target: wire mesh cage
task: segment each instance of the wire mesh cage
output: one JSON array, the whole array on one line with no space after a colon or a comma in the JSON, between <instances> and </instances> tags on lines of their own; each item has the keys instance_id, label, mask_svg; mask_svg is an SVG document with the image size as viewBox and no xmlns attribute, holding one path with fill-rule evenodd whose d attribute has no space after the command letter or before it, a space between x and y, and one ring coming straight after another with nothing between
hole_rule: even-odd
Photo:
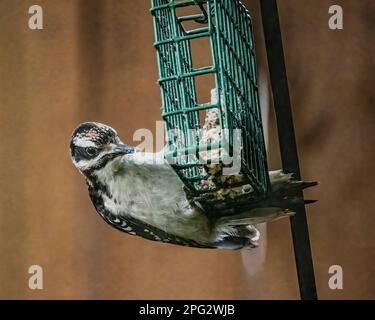
<instances>
[{"instance_id":1,"label":"wire mesh cage","mask_svg":"<svg viewBox=\"0 0 375 320\"><path fill-rule=\"evenodd\" d=\"M251 18L246 8L237 0L151 0L155 34L159 73L159 83L161 88L163 117L166 128L167 149L166 156L192 195L216 202L229 198L234 199L237 194L229 192L217 193L221 190L238 190L244 196L261 197L269 191L269 180L259 98L254 41ZM212 64L197 67L197 60L192 49L192 43L197 39L205 39L210 43L206 54L212 58ZM214 80L210 101L201 102L198 96L199 78L210 74Z\"/></svg>"}]
</instances>

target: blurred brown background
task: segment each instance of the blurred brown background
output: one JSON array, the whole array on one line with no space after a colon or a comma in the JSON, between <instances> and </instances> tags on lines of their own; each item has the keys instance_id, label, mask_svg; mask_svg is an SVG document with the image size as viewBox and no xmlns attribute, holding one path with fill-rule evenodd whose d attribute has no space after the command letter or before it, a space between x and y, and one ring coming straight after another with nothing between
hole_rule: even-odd
<instances>
[{"instance_id":1,"label":"blurred brown background","mask_svg":"<svg viewBox=\"0 0 375 320\"><path fill-rule=\"evenodd\" d=\"M136 1L106 0L25 1L1 0L0 8L0 298L55 299L111 298L122 299L293 299L299 296L288 220L268 224L267 251L265 245L256 253L196 250L163 245L129 237L107 226L94 211L87 194L84 181L71 164L68 147L71 132L80 122L93 120L107 123L116 128L125 141L131 142L133 132L140 128L155 129L155 120L160 120L160 103L151 17L147 0ZM371 0L284 0L279 2L287 64L303 178L320 180L320 187L308 193L309 198L318 198L320 202L308 209L312 246L319 296L325 299L375 299L375 213L373 209L375 111L373 86L375 82L374 61L375 2ZM252 11L257 31L260 71L264 78L267 73L258 1L244 1ZM33 31L28 28L28 7L37 3L44 8L44 31ZM328 7L334 4L342 5L344 10L344 31L333 31L328 28ZM28 287L28 268L35 263L44 268L44 291L31 291ZM337 264L344 268L344 290L334 292L328 288L329 266ZM270 161L272 169L280 167L272 114L270 118ZM268 90L263 79L263 93Z\"/></svg>"}]
</instances>

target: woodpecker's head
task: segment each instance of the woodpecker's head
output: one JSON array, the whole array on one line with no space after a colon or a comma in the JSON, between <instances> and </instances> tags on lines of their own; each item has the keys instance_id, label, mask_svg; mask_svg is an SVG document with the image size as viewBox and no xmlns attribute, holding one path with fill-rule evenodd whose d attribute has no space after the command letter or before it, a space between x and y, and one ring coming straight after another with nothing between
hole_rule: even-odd
<instances>
[{"instance_id":1,"label":"woodpecker's head","mask_svg":"<svg viewBox=\"0 0 375 320\"><path fill-rule=\"evenodd\" d=\"M134 153L135 149L123 143L119 138L116 131L110 127L99 123L90 123L82 123L73 133L72 136L70 146L72 160L74 164L82 174L87 175L92 172L102 169L110 162L124 155Z\"/></svg>"}]
</instances>

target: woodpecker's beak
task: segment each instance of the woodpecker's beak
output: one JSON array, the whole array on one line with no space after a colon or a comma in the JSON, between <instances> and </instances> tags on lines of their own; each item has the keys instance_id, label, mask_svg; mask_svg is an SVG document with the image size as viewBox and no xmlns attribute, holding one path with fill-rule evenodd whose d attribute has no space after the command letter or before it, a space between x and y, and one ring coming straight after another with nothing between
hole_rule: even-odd
<instances>
[{"instance_id":1,"label":"woodpecker's beak","mask_svg":"<svg viewBox=\"0 0 375 320\"><path fill-rule=\"evenodd\" d=\"M114 145L112 150L114 154L124 155L134 153L135 149L132 147L128 146L124 144L116 144L118 145Z\"/></svg>"}]
</instances>

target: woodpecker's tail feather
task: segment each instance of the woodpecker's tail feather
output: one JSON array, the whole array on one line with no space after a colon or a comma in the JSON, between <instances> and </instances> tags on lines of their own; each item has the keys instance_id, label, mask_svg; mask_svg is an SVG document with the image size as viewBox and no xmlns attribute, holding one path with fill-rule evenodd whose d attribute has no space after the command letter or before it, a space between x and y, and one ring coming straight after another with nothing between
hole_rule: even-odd
<instances>
[{"instance_id":1,"label":"woodpecker's tail feather","mask_svg":"<svg viewBox=\"0 0 375 320\"><path fill-rule=\"evenodd\" d=\"M302 204L306 205L316 203L318 200L305 200L302 194L302 191L308 188L314 187L318 185L318 182L312 181L299 181L294 179L292 174L286 174L279 170L277 171L273 171L269 173L271 186L271 193L268 199L266 199L270 205L278 207L284 210L293 210L294 205Z\"/></svg>"},{"instance_id":2,"label":"woodpecker's tail feather","mask_svg":"<svg viewBox=\"0 0 375 320\"><path fill-rule=\"evenodd\" d=\"M225 216L217 220L215 227L216 241L219 248L253 248L257 247L260 236L259 232L255 226L259 224L284 218L294 215L293 207L297 204L308 204L316 202L315 200L305 200L301 194L301 190L311 187L316 186L318 182L307 182L294 180L292 174L286 174L281 171L274 171L270 173L270 178L272 191L269 197L261 202L259 205L260 206L246 212L243 212L237 215Z\"/></svg>"},{"instance_id":3,"label":"woodpecker's tail feather","mask_svg":"<svg viewBox=\"0 0 375 320\"><path fill-rule=\"evenodd\" d=\"M269 172L270 181L272 190L274 192L278 191L281 189L296 189L303 190L308 188L313 187L318 185L318 182L312 181L300 181L296 180L293 178L293 174L286 174L281 170L276 170L278 171L273 171Z\"/></svg>"}]
</instances>

